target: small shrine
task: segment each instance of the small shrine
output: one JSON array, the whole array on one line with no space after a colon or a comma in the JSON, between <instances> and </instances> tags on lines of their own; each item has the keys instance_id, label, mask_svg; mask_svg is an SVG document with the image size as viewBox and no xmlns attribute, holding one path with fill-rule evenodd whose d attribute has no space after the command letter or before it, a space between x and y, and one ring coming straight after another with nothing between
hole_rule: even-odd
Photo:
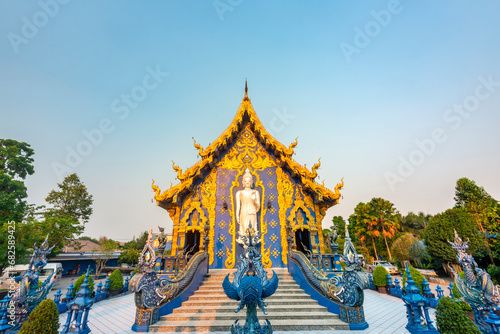
<instances>
[{"instance_id":1,"label":"small shrine","mask_svg":"<svg viewBox=\"0 0 500 334\"><path fill-rule=\"evenodd\" d=\"M205 149L194 140L194 145L201 159L196 164L184 171L173 163L179 183L162 192L153 180L152 186L157 205L166 210L173 222L171 258L156 264L155 271L168 272L177 264L186 263L190 256L207 247L210 268L234 268L239 255L244 251L238 240L247 228L260 232L262 261L265 268L286 266L288 249L287 236L287 222L290 222L295 249L307 255L325 270L339 267L338 258L320 256L325 254L322 221L328 208L338 204L343 181L336 185L333 191L316 181L317 171L321 164L319 160L310 170L295 161L292 157L297 143L297 139L287 147L279 142L265 129L252 106L245 83L245 95L232 122L220 136Z\"/></svg>"}]
</instances>

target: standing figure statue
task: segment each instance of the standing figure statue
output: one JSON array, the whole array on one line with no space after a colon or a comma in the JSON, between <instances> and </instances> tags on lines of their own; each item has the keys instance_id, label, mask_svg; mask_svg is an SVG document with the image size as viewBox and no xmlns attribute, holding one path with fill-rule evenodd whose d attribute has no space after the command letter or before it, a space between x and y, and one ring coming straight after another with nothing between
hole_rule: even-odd
<instances>
[{"instance_id":1,"label":"standing figure statue","mask_svg":"<svg viewBox=\"0 0 500 334\"><path fill-rule=\"evenodd\" d=\"M258 191L252 188L253 182L253 178L248 167L243 175L243 189L236 192L236 219L239 226L239 235L245 235L245 231L250 227L255 231L258 231L257 224L257 213L260 208L260 196Z\"/></svg>"},{"instance_id":2,"label":"standing figure statue","mask_svg":"<svg viewBox=\"0 0 500 334\"><path fill-rule=\"evenodd\" d=\"M166 246L166 242L167 242L164 232L164 228L158 226L160 233L157 238L158 242L158 251L160 256L163 256L164 251Z\"/></svg>"},{"instance_id":3,"label":"standing figure statue","mask_svg":"<svg viewBox=\"0 0 500 334\"><path fill-rule=\"evenodd\" d=\"M338 246L337 242L336 242L338 238L338 234L337 231L338 227L335 223L332 228L332 233L331 231L328 235L328 238L330 245L333 254L337 254Z\"/></svg>"}]
</instances>

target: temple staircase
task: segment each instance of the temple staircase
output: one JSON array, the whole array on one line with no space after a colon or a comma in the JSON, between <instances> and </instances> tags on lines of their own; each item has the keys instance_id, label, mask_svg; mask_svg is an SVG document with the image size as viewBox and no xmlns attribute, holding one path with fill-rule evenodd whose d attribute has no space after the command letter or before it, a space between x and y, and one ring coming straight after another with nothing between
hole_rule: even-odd
<instances>
[{"instance_id":1,"label":"temple staircase","mask_svg":"<svg viewBox=\"0 0 500 334\"><path fill-rule=\"evenodd\" d=\"M159 321L150 328L150 332L192 332L229 331L232 324L238 319L240 324L244 326L246 314L246 308L237 313L234 312L238 306L238 302L228 299L222 288L222 283L227 273L233 273L237 270L221 269L217 270L211 269L199 289L185 302L171 314L161 317ZM334 330L349 330L349 325L341 321L337 315L328 312L326 308L320 305L302 290L285 268L273 268L279 278L279 286L275 294L265 300L268 304L265 315L258 309L259 323L264 324L266 317L270 321L275 331ZM272 275L272 270L267 269L269 279ZM231 282L234 276L230 274Z\"/></svg>"}]
</instances>

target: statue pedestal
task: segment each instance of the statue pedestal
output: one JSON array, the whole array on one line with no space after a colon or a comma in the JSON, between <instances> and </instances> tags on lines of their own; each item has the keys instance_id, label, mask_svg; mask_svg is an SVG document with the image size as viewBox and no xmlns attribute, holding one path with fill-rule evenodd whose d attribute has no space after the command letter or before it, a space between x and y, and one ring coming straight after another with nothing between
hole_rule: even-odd
<instances>
[{"instance_id":1,"label":"statue pedestal","mask_svg":"<svg viewBox=\"0 0 500 334\"><path fill-rule=\"evenodd\" d=\"M341 271L340 256L339 254L335 254L333 257L332 262L332 266L334 270L335 271Z\"/></svg>"}]
</instances>

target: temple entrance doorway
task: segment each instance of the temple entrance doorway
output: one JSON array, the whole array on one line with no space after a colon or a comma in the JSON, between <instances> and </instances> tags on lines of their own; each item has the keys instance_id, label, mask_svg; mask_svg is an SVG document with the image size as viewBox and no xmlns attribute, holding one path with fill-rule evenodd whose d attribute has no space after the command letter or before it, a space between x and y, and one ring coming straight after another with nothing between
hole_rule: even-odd
<instances>
[{"instance_id":1,"label":"temple entrance doorway","mask_svg":"<svg viewBox=\"0 0 500 334\"><path fill-rule=\"evenodd\" d=\"M193 255L199 251L200 237L200 232L196 230L194 231L188 231L186 234L186 241L184 249L184 254L187 254L189 251L189 256Z\"/></svg>"},{"instance_id":2,"label":"temple entrance doorway","mask_svg":"<svg viewBox=\"0 0 500 334\"><path fill-rule=\"evenodd\" d=\"M307 251L311 251L310 239L310 235L309 230L305 229L301 230L299 229L295 231L295 237L296 249L301 252L304 253L307 257L308 253Z\"/></svg>"}]
</instances>

